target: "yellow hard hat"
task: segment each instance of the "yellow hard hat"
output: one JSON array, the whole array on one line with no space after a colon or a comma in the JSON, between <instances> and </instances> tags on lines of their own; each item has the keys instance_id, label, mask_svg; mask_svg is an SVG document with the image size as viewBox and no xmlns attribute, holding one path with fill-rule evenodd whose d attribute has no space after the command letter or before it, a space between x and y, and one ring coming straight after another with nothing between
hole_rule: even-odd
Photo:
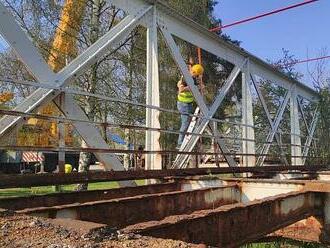
<instances>
[{"instance_id":1,"label":"yellow hard hat","mask_svg":"<svg viewBox=\"0 0 330 248\"><path fill-rule=\"evenodd\" d=\"M204 70L203 66L199 64L195 64L193 67L192 65L191 72L193 76L198 76L203 75L204 71Z\"/></svg>"},{"instance_id":2,"label":"yellow hard hat","mask_svg":"<svg viewBox=\"0 0 330 248\"><path fill-rule=\"evenodd\" d=\"M72 172L72 165L70 164L65 164L65 173L67 174Z\"/></svg>"}]
</instances>

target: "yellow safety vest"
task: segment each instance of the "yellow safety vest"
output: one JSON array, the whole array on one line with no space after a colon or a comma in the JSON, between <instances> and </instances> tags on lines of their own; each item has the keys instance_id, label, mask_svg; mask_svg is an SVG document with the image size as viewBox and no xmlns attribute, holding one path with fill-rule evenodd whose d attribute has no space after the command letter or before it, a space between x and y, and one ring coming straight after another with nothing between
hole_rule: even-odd
<instances>
[{"instance_id":1,"label":"yellow safety vest","mask_svg":"<svg viewBox=\"0 0 330 248\"><path fill-rule=\"evenodd\" d=\"M194 100L193 94L189 91L185 91L187 92L182 92L178 94L178 100L179 102L188 103L192 103Z\"/></svg>"}]
</instances>

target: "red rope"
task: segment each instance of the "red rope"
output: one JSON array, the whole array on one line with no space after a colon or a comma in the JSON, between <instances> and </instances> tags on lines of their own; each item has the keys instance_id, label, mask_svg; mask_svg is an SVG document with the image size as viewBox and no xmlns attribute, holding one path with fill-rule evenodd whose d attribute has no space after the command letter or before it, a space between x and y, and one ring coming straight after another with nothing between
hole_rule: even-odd
<instances>
[{"instance_id":1,"label":"red rope","mask_svg":"<svg viewBox=\"0 0 330 248\"><path fill-rule=\"evenodd\" d=\"M320 57L314 58L302 60L290 63L285 64L284 66L287 66L299 64L311 62L325 59L330 59L330 56L324 56Z\"/></svg>"},{"instance_id":2,"label":"red rope","mask_svg":"<svg viewBox=\"0 0 330 248\"><path fill-rule=\"evenodd\" d=\"M244 23L261 18L271 15L279 13L284 11L303 6L309 4L319 1L320 0L304 0L306 1L296 4L292 5L282 8L274 10L273 11L262 14L252 17L248 18L229 24L222 26L221 25L217 27L208 30L211 32L216 32L222 29L237 25ZM198 59L198 63L201 64L202 64L202 56L201 49L199 48L197 48ZM315 59L303 61L300 61L296 63L293 63L287 65L292 65L317 60L324 59L326 58L317 58Z\"/></svg>"},{"instance_id":3,"label":"red rope","mask_svg":"<svg viewBox=\"0 0 330 248\"><path fill-rule=\"evenodd\" d=\"M261 18L281 12L295 8L305 5L313 3L318 1L320 0L306 0L306 1L286 7L262 14L252 17L238 21L237 21L233 23L222 26L221 25L217 27L211 29L208 31L215 32L219 31L222 29L237 25L254 20Z\"/></svg>"}]
</instances>

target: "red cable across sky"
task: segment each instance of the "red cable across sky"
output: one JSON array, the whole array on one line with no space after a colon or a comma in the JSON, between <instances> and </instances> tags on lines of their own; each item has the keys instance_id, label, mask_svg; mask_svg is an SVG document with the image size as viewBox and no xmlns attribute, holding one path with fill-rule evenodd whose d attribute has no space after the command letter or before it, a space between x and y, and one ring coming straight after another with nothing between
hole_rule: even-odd
<instances>
[{"instance_id":1,"label":"red cable across sky","mask_svg":"<svg viewBox=\"0 0 330 248\"><path fill-rule=\"evenodd\" d=\"M244 19L230 24L222 25L219 26L211 29L208 31L215 32L222 30L222 29L237 25L255 20L261 18L271 15L275 14L288 10L299 7L309 4L319 1L320 0L306 0L306 1L296 4L292 5L282 8L274 10L270 12L263 13L256 16Z\"/></svg>"},{"instance_id":2,"label":"red cable across sky","mask_svg":"<svg viewBox=\"0 0 330 248\"><path fill-rule=\"evenodd\" d=\"M317 61L325 59L330 59L330 56L321 56L323 57L312 58L298 61L290 63L285 64L285 66L287 66L299 64L311 62Z\"/></svg>"},{"instance_id":3,"label":"red cable across sky","mask_svg":"<svg viewBox=\"0 0 330 248\"><path fill-rule=\"evenodd\" d=\"M275 14L285 11L295 8L299 7L319 1L320 0L306 0L306 1L292 5L278 9L255 16L238 21L228 24L210 29L209 31L214 32L216 32L226 28L252 21L261 18ZM293 65L310 62L326 59L330 59L330 56L325 56L321 57L302 60L287 64L288 65ZM199 47L198 49L198 54L199 60L201 63L201 51Z\"/></svg>"}]
</instances>

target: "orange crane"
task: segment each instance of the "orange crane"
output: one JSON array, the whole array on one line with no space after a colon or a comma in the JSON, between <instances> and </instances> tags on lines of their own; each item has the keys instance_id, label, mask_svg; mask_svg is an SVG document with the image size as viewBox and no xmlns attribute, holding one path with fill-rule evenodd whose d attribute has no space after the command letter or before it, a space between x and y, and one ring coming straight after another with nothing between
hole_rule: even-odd
<instances>
[{"instance_id":1,"label":"orange crane","mask_svg":"<svg viewBox=\"0 0 330 248\"><path fill-rule=\"evenodd\" d=\"M48 60L48 64L52 68L54 72L59 72L67 63L67 59L77 56L77 40L82 23L83 15L87 4L87 0L66 0L63 7L60 20L55 34L53 43ZM21 146L27 146L31 145L36 146L51 146L56 144L58 139L58 132L57 123L33 118L30 118L27 123L19 133L17 143ZM53 102L39 110L39 113L43 115L56 116L60 116L60 112ZM72 131L72 127L69 125L65 125L65 141L67 145L73 145Z\"/></svg>"},{"instance_id":2,"label":"orange crane","mask_svg":"<svg viewBox=\"0 0 330 248\"><path fill-rule=\"evenodd\" d=\"M63 8L61 16L59 25L56 31L53 44L48 61L49 66L56 72L62 69L67 63L67 59L70 57L75 57L77 54L77 40L81 26L84 12L87 4L87 0L66 0Z\"/></svg>"},{"instance_id":3,"label":"orange crane","mask_svg":"<svg viewBox=\"0 0 330 248\"><path fill-rule=\"evenodd\" d=\"M10 101L14 98L14 94L11 92L6 91L6 92L1 93L0 96L0 104L3 104Z\"/></svg>"}]
</instances>

